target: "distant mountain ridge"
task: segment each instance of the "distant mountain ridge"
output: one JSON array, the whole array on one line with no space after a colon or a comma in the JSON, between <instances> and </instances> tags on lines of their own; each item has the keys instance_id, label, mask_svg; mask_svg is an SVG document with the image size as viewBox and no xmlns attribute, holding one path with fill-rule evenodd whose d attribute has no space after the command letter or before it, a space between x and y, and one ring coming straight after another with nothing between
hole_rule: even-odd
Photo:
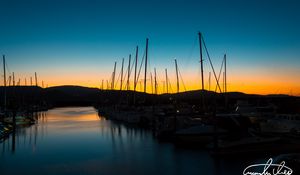
<instances>
[{"instance_id":1,"label":"distant mountain ridge","mask_svg":"<svg viewBox=\"0 0 300 175\"><path fill-rule=\"evenodd\" d=\"M210 91L196 90L170 94L161 94L157 95L151 94L146 94L142 92L124 91L126 90L101 90L97 88L84 87L82 86L64 85L66 86L56 86L47 88L43 88L34 86L11 86L6 88L8 103L17 103L22 106L25 105L39 103L43 102L48 104L51 106L83 106L99 104L109 104L132 103L134 96L139 103L149 104L170 104L171 99L185 103L194 104L196 105L201 103L203 97L205 99L205 103L212 104L224 105L225 101L225 97L223 93L217 93ZM282 107L282 109L296 108L300 108L300 97L291 96L282 94L259 95L255 94L247 94L240 92L228 92L226 95L228 102L232 106L239 100L247 101L254 104L263 105L271 103ZM4 87L0 85L0 105L4 105Z\"/></svg>"}]
</instances>

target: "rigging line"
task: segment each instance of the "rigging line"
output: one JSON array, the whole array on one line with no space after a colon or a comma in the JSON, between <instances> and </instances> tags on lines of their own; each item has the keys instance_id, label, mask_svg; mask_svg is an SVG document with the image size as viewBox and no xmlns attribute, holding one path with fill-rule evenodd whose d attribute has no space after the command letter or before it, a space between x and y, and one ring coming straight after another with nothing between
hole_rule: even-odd
<instances>
[{"instance_id":1,"label":"rigging line","mask_svg":"<svg viewBox=\"0 0 300 175\"><path fill-rule=\"evenodd\" d=\"M147 70L152 70L151 63L149 59L149 51L148 54L148 63ZM147 77L149 74L148 72L148 74Z\"/></svg>"},{"instance_id":2,"label":"rigging line","mask_svg":"<svg viewBox=\"0 0 300 175\"><path fill-rule=\"evenodd\" d=\"M192 47L190 50L190 51L187 57L186 64L185 66L187 66L189 63L192 56L194 52L194 50L196 46L197 40L199 38L195 37Z\"/></svg>"},{"instance_id":3,"label":"rigging line","mask_svg":"<svg viewBox=\"0 0 300 175\"><path fill-rule=\"evenodd\" d=\"M168 93L172 93L173 92L171 83L172 82L168 81L169 85L169 88L170 92Z\"/></svg>"},{"instance_id":4,"label":"rigging line","mask_svg":"<svg viewBox=\"0 0 300 175\"><path fill-rule=\"evenodd\" d=\"M151 90L152 95L153 93L153 82L152 73L150 71L150 80Z\"/></svg>"},{"instance_id":5,"label":"rigging line","mask_svg":"<svg viewBox=\"0 0 300 175\"><path fill-rule=\"evenodd\" d=\"M179 75L182 83L185 91L186 91L186 87L183 80L180 70L178 68Z\"/></svg>"},{"instance_id":6,"label":"rigging line","mask_svg":"<svg viewBox=\"0 0 300 175\"><path fill-rule=\"evenodd\" d=\"M170 93L173 93L173 91L171 83L169 81L169 87Z\"/></svg>"},{"instance_id":7,"label":"rigging line","mask_svg":"<svg viewBox=\"0 0 300 175\"><path fill-rule=\"evenodd\" d=\"M9 81L11 80L9 80L10 74L7 79L6 84L9 85Z\"/></svg>"},{"instance_id":8,"label":"rigging line","mask_svg":"<svg viewBox=\"0 0 300 175\"><path fill-rule=\"evenodd\" d=\"M122 89L124 85L124 82L126 82L128 81L125 81L125 77L126 79L128 72L127 74L128 70L128 67L125 71L125 73L123 75L123 80ZM125 86L124 88L126 88L126 84L128 83L125 83Z\"/></svg>"},{"instance_id":9,"label":"rigging line","mask_svg":"<svg viewBox=\"0 0 300 175\"><path fill-rule=\"evenodd\" d=\"M138 81L141 71L145 57L145 53L146 55L145 49L144 52L141 63L139 69L139 71L137 77L137 81Z\"/></svg>"},{"instance_id":10,"label":"rigging line","mask_svg":"<svg viewBox=\"0 0 300 175\"><path fill-rule=\"evenodd\" d=\"M126 80L125 86L123 82L122 87L122 89L124 85L124 88L127 88L127 80L126 79L128 78L126 78L128 74L128 66L125 71L125 74L123 74L123 78L121 79ZM129 71L130 71L129 73L129 77L131 74L131 72L134 65L134 60L132 64L132 65ZM124 82L125 82L125 81L124 80Z\"/></svg>"},{"instance_id":11,"label":"rigging line","mask_svg":"<svg viewBox=\"0 0 300 175\"><path fill-rule=\"evenodd\" d=\"M121 76L121 71L120 71L116 82L114 86L117 87L119 80Z\"/></svg>"},{"instance_id":12,"label":"rigging line","mask_svg":"<svg viewBox=\"0 0 300 175\"><path fill-rule=\"evenodd\" d=\"M138 82L141 71L145 57L146 51L145 53L145 49L144 52L140 66L138 74L136 78L137 78L136 81L137 82ZM137 84L136 85L137 87Z\"/></svg>"},{"instance_id":13,"label":"rigging line","mask_svg":"<svg viewBox=\"0 0 300 175\"><path fill-rule=\"evenodd\" d=\"M220 91L221 92L223 91L221 89L218 81L217 78L213 65L209 54L208 51L207 46L206 48L206 44L203 38L203 35L201 38L203 42L204 47L209 60L211 66L213 71L214 76L216 80L217 85Z\"/></svg>"},{"instance_id":14,"label":"rigging line","mask_svg":"<svg viewBox=\"0 0 300 175\"><path fill-rule=\"evenodd\" d=\"M11 73L8 66L7 61L5 61L6 69L6 70L8 73L9 76Z\"/></svg>"},{"instance_id":15,"label":"rigging line","mask_svg":"<svg viewBox=\"0 0 300 175\"><path fill-rule=\"evenodd\" d=\"M129 74L131 75L131 73L132 73L135 62L135 60L133 60L132 63ZM134 57L134 59L135 59L135 58Z\"/></svg>"},{"instance_id":16,"label":"rigging line","mask_svg":"<svg viewBox=\"0 0 300 175\"><path fill-rule=\"evenodd\" d=\"M130 70L129 70L129 78L130 77L133 70L133 67L134 67L135 61L134 60L132 61L132 65L130 66ZM126 83L125 88L127 88L128 85L130 85L130 81L129 81L129 84L127 85L127 83ZM126 71L126 74L128 74L128 67ZM127 82L127 81L126 81Z\"/></svg>"},{"instance_id":17,"label":"rigging line","mask_svg":"<svg viewBox=\"0 0 300 175\"><path fill-rule=\"evenodd\" d=\"M221 73L223 69L224 60L223 58L221 66L218 77L218 82L220 79ZM217 86L216 84L215 91L216 93L217 90Z\"/></svg>"},{"instance_id":18,"label":"rigging line","mask_svg":"<svg viewBox=\"0 0 300 175\"><path fill-rule=\"evenodd\" d=\"M126 87L124 87L126 90L127 86L127 80L126 76L127 78L128 72L128 67L127 67L124 77L125 78L126 78L126 82L124 86ZM129 73L129 77L131 75L130 71ZM130 84L130 83L129 82L129 84Z\"/></svg>"},{"instance_id":19,"label":"rigging line","mask_svg":"<svg viewBox=\"0 0 300 175\"><path fill-rule=\"evenodd\" d=\"M112 88L111 85L113 77L113 73L112 72L110 79L108 81L110 88Z\"/></svg>"},{"instance_id":20,"label":"rigging line","mask_svg":"<svg viewBox=\"0 0 300 175\"><path fill-rule=\"evenodd\" d=\"M8 74L7 79L6 84L9 84L9 78L8 77L9 77L11 73L8 67L7 62L8 61L5 61L6 73L7 76ZM1 74L2 77L4 77L4 73L3 75Z\"/></svg>"}]
</instances>

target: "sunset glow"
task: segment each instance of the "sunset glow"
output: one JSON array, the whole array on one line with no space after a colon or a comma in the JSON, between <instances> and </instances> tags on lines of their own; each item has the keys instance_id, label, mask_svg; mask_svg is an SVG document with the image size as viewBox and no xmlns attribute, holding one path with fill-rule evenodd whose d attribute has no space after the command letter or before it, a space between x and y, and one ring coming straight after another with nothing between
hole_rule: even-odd
<instances>
[{"instance_id":1,"label":"sunset glow","mask_svg":"<svg viewBox=\"0 0 300 175\"><path fill-rule=\"evenodd\" d=\"M101 88L104 81L104 89L107 89L107 81L111 82L114 62L117 61L116 81L120 73L122 57L125 59L124 72L128 69L128 54L132 55L132 64L135 56L135 48L139 45L139 67L145 52L145 40L149 37L149 56L147 84L147 92L151 93L150 71L152 73L154 82L154 68L157 69L158 93L166 93L166 85L164 90L165 75L163 70L168 69L172 92L176 92L176 82L174 58L178 59L178 64L181 76L180 81L180 91L200 89L199 43L197 39L197 31L202 32L217 75L218 76L223 56L226 52L228 59L227 67L228 75L228 91L235 91L258 94L279 94L300 95L300 39L298 34L300 17L295 0L289 3L278 1L271 6L268 1L257 4L250 2L219 3L215 8L214 3L190 1L189 2L177 1L172 3L156 1L150 4L132 1L132 3L118 2L116 7L111 2L93 1L86 3L82 1L71 2L65 1L61 3L57 1L33 2L34 6L21 1L17 3L2 1L0 5L0 18L4 27L0 28L0 52L6 55L8 78L14 71L16 84L20 80L20 85L30 84L30 77L34 78L34 72L38 73L38 85L46 87L65 85L74 85ZM206 54L204 52L204 75L205 89L209 89L208 73L211 72L211 91L215 90L216 82ZM139 81L144 81L144 64L141 69ZM132 88L134 71L132 70L130 80ZM220 11L224 11L221 16L208 14L220 14ZM137 90L143 90L138 83ZM127 11L136 11L137 15ZM182 80L187 87L183 87ZM163 10L167 8L168 14Z\"/></svg>"}]
</instances>

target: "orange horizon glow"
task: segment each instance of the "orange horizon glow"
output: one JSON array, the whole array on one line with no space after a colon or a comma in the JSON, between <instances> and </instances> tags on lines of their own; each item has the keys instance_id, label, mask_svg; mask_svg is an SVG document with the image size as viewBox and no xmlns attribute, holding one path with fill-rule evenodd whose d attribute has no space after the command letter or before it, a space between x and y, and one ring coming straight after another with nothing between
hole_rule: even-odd
<instances>
[{"instance_id":1,"label":"orange horizon glow","mask_svg":"<svg viewBox=\"0 0 300 175\"><path fill-rule=\"evenodd\" d=\"M267 82L262 83L258 82L250 82L246 83L241 81L236 81L234 82L228 82L227 88L227 92L240 92L248 94L258 94L262 95L275 94L283 94L295 96L300 96L300 85L296 83L287 83L283 84L279 82ZM48 87L62 86L66 85L75 86L81 86L85 87L102 89L101 82L92 82L86 83L78 81L79 82L73 84L60 82L55 83L51 84L48 84ZM201 82L198 81L187 85L186 86L185 90L181 83L179 92L198 90L202 89L200 86ZM165 86L162 82L158 83L157 93L162 94L167 93L166 89L166 85ZM208 88L208 84L205 84L205 90L220 92L217 87L216 83L212 83L210 89ZM146 93L155 93L154 83L151 89L151 82L147 80L147 88ZM177 93L176 83L171 83L171 87L169 84L169 93ZM137 84L136 91L142 92L144 91L143 82ZM103 90L111 89L111 82L109 82L108 88L106 83L104 80ZM119 91L120 87L120 83L117 83L114 89ZM131 80L130 85L130 90L133 90L133 83ZM223 91L223 85L224 84L220 83L221 90ZM122 90L126 90L127 88L124 84ZM46 85L43 86L46 87Z\"/></svg>"},{"instance_id":2,"label":"orange horizon glow","mask_svg":"<svg viewBox=\"0 0 300 175\"><path fill-rule=\"evenodd\" d=\"M290 70L286 70L284 74L269 72L258 72L260 71L252 72L240 71L234 70L227 75L227 92L241 92L249 94L259 94L263 95L272 94L285 94L295 96L300 96L300 80L297 76L296 73ZM88 72L68 72L70 73L62 72L46 73L46 72L38 74L38 86L42 87L42 80L45 87L50 87L68 85L81 86L102 89L102 79L103 81L103 89L111 89L111 74L102 72L98 72L95 70ZM198 74L187 72L181 76L184 79L185 89L181 79L179 83L180 87L179 93L181 92L201 89L201 80ZM157 85L158 89L156 93L161 94L166 93L165 76L162 71L157 74ZM211 86L209 90L208 74L207 71L204 75L205 90L215 91L220 92L218 87L216 91L216 82L212 73L211 78ZM169 93L177 93L176 82L176 78L173 72L170 71L169 76ZM25 85L25 77L26 79L27 85L30 85L30 75L25 73L21 74L16 74L16 80L21 80L20 85ZM147 80L147 93L154 93L154 77L152 77L153 81L151 89L151 78L149 73ZM140 75L139 81L135 90L142 92L144 91L143 85L144 81ZM120 79L116 74L115 83L115 90L120 90ZM130 78L130 90L133 90L133 74ZM221 88L223 92L223 81L222 78L219 80ZM127 79L125 79L123 85L123 90L126 90L126 83ZM33 85L35 85L34 78L33 80ZM107 87L107 81L109 82Z\"/></svg>"}]
</instances>

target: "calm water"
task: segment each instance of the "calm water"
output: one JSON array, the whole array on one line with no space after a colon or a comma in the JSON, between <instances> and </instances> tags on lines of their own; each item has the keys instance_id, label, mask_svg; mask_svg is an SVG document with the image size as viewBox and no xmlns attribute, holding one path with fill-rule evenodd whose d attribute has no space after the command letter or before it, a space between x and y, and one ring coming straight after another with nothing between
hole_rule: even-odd
<instances>
[{"instance_id":1,"label":"calm water","mask_svg":"<svg viewBox=\"0 0 300 175\"><path fill-rule=\"evenodd\" d=\"M217 160L212 158L207 152L199 150L189 150L175 147L172 143L159 143L152 135L150 131L130 127L107 120L98 115L95 109L91 107L75 107L73 108L57 108L44 113L38 113L38 123L30 127L18 129L14 137L12 135L0 144L0 175L9 175L18 174L22 175L37 174L54 174L58 175L62 174L79 175L87 174L122 175L145 174L190 174L225 175L242 174L242 170L248 165L252 163L245 158L229 160Z\"/></svg>"}]
</instances>

